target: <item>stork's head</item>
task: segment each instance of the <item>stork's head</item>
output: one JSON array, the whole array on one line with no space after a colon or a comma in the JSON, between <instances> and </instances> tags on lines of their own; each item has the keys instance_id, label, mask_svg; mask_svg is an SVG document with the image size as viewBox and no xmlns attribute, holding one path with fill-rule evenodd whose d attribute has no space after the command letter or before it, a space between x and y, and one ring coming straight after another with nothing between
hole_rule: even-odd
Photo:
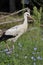
<instances>
[{"instance_id":1,"label":"stork's head","mask_svg":"<svg viewBox=\"0 0 43 65\"><path fill-rule=\"evenodd\" d=\"M33 19L30 14L29 12L25 12L24 15L25 20L26 18Z\"/></svg>"},{"instance_id":2,"label":"stork's head","mask_svg":"<svg viewBox=\"0 0 43 65\"><path fill-rule=\"evenodd\" d=\"M29 12L25 12L24 15L25 16L30 16L30 13Z\"/></svg>"}]
</instances>

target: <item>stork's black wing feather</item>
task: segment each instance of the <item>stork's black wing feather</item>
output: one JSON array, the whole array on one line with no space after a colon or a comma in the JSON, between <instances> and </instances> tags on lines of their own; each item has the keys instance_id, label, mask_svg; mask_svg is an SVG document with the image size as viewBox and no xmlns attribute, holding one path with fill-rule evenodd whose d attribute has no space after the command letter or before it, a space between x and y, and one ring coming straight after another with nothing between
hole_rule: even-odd
<instances>
[{"instance_id":1,"label":"stork's black wing feather","mask_svg":"<svg viewBox=\"0 0 43 65\"><path fill-rule=\"evenodd\" d=\"M16 36L9 35L5 35L5 33L3 33L3 34L0 38L0 42L3 41L7 40L7 39L15 37Z\"/></svg>"}]
</instances>

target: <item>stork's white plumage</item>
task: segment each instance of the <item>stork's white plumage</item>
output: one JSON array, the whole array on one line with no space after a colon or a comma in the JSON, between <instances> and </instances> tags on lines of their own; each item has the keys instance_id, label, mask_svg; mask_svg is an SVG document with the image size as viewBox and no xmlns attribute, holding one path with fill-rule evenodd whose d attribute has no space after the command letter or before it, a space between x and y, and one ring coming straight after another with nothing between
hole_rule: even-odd
<instances>
[{"instance_id":1,"label":"stork's white plumage","mask_svg":"<svg viewBox=\"0 0 43 65\"><path fill-rule=\"evenodd\" d=\"M17 25L5 31L4 35L8 36L6 35L11 36L15 36L15 38L16 39L22 35L23 33L27 31L28 26L27 17L32 18L30 15L30 13L26 12L24 14L24 20L23 24L19 25ZM12 38L9 40L14 39L14 38L13 38Z\"/></svg>"},{"instance_id":2,"label":"stork's white plumage","mask_svg":"<svg viewBox=\"0 0 43 65\"><path fill-rule=\"evenodd\" d=\"M9 29L5 32L5 35L11 35L15 36L26 31L28 26L27 20L27 16L28 16L30 17L30 13L26 12L24 14L24 20L23 24L19 25L17 25Z\"/></svg>"}]
</instances>

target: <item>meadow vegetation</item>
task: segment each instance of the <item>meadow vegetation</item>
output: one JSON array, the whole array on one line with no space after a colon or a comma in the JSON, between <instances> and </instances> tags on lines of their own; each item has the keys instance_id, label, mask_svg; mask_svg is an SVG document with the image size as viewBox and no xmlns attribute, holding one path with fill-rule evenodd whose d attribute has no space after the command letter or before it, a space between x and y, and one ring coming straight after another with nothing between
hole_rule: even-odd
<instances>
[{"instance_id":1,"label":"meadow vegetation","mask_svg":"<svg viewBox=\"0 0 43 65\"><path fill-rule=\"evenodd\" d=\"M43 39L41 34L41 27L40 27L40 24L41 24L41 14L42 14L42 9L40 8L40 10L38 11L36 7L35 6L33 11L34 24L33 24L34 25L29 27L31 29L22 35L20 38L18 38L18 40L15 43L14 42L10 42L10 41L8 42L7 40L5 43L4 41L0 42L0 65L43 65ZM10 50L9 53L7 53L7 50L11 49L14 44L14 48L11 53L10 53ZM6 49L8 49L6 50ZM10 54L9 54L10 53Z\"/></svg>"}]
</instances>

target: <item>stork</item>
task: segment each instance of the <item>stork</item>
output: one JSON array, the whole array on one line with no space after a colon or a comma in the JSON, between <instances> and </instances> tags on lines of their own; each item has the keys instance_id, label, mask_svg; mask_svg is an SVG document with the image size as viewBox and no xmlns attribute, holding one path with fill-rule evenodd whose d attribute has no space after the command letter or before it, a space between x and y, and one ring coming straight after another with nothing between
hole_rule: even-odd
<instances>
[{"instance_id":1,"label":"stork","mask_svg":"<svg viewBox=\"0 0 43 65\"><path fill-rule=\"evenodd\" d=\"M8 40L6 39L10 40L14 40L14 41L18 39L18 37L20 37L23 33L27 31L28 25L27 18L28 16L31 20L32 18L30 15L30 13L26 12L24 14L24 20L23 24L17 25L5 31L0 39L0 41L3 40Z\"/></svg>"}]
</instances>

